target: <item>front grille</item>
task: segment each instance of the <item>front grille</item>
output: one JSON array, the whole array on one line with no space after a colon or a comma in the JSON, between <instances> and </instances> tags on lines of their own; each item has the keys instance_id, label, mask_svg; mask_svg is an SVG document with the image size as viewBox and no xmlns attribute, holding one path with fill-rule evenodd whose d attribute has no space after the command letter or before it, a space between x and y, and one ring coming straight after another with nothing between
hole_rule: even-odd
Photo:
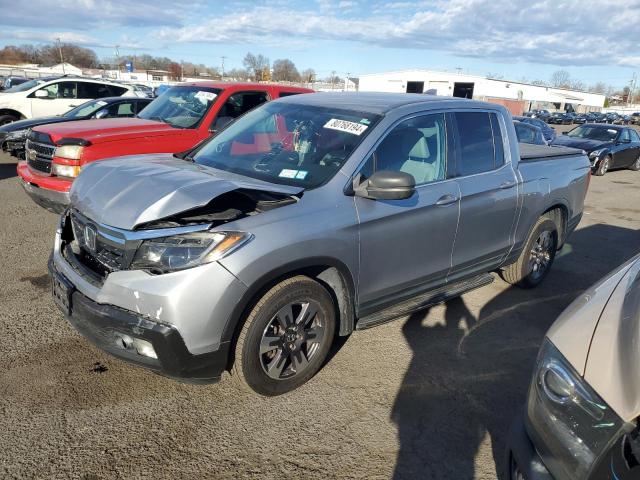
<instances>
[{"instance_id":1,"label":"front grille","mask_svg":"<svg viewBox=\"0 0 640 480\"><path fill-rule=\"evenodd\" d=\"M111 272L127 268L131 260L132 252L126 249L124 243L119 246L113 244L118 242L109 241L97 225L75 211L71 211L68 215L67 220L71 227L70 231L64 240L69 243L75 241L75 259L92 272L103 278Z\"/></svg>"},{"instance_id":2,"label":"front grille","mask_svg":"<svg viewBox=\"0 0 640 480\"><path fill-rule=\"evenodd\" d=\"M51 173L51 164L55 149L54 145L47 144L31 141L33 140L27 140L26 145L26 157L28 165L34 169L46 173Z\"/></svg>"}]
</instances>

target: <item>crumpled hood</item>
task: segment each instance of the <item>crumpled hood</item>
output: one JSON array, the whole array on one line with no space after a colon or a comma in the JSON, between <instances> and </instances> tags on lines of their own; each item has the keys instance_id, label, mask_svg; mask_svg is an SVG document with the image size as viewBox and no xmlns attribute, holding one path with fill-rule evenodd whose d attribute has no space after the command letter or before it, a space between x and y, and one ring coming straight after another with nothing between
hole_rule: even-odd
<instances>
[{"instance_id":1,"label":"crumpled hood","mask_svg":"<svg viewBox=\"0 0 640 480\"><path fill-rule=\"evenodd\" d=\"M601 148L607 147L613 144L610 142L594 140L577 138L572 138L568 136L564 135L559 135L552 141L552 145L561 145L584 150L588 153Z\"/></svg>"},{"instance_id":2,"label":"crumpled hood","mask_svg":"<svg viewBox=\"0 0 640 480\"><path fill-rule=\"evenodd\" d=\"M91 163L84 168L81 174L73 183L70 194L71 206L95 222L113 227L131 230L138 225L173 215L205 205L221 194L237 189L250 189L292 195L301 192L302 188L274 184L184 161L167 154L153 154L122 157L110 160Z\"/></svg>"}]
</instances>

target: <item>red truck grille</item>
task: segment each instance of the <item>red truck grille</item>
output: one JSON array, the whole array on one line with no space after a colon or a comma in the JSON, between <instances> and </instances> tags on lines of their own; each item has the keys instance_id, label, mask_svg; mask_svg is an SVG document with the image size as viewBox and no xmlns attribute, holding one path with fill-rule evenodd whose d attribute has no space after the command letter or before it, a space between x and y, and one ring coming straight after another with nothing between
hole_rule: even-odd
<instances>
[{"instance_id":1,"label":"red truck grille","mask_svg":"<svg viewBox=\"0 0 640 480\"><path fill-rule=\"evenodd\" d=\"M27 163L32 169L46 173L51 173L51 164L55 149L54 145L45 144L27 140L25 148L25 154L27 161Z\"/></svg>"}]
</instances>

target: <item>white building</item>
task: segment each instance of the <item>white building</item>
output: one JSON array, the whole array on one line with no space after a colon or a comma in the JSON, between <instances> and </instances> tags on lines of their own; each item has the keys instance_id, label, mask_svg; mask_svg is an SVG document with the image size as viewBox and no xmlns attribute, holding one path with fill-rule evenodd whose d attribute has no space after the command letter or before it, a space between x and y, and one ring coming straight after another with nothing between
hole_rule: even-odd
<instances>
[{"instance_id":1,"label":"white building","mask_svg":"<svg viewBox=\"0 0 640 480\"><path fill-rule=\"evenodd\" d=\"M605 105L605 95L565 89L548 87L496 79L473 75L423 70L407 70L401 71L363 75L359 77L359 91L395 92L408 93L427 93L445 96L453 96L494 102L504 104L513 114L519 114L532 108L545 108L551 110L573 110L580 112L599 110Z\"/></svg>"}]
</instances>

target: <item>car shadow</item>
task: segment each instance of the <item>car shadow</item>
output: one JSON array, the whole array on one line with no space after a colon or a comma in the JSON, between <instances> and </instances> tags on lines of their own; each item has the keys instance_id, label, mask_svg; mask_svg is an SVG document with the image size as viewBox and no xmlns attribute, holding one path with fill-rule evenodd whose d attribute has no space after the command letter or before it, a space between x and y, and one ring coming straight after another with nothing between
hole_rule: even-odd
<instances>
[{"instance_id":1,"label":"car shadow","mask_svg":"<svg viewBox=\"0 0 640 480\"><path fill-rule=\"evenodd\" d=\"M17 176L17 163L0 163L0 180L11 178Z\"/></svg>"},{"instance_id":2,"label":"car shadow","mask_svg":"<svg viewBox=\"0 0 640 480\"><path fill-rule=\"evenodd\" d=\"M403 333L412 350L413 356L395 401L391 417L397 426L400 446L394 473L395 479L469 479L487 476L485 458L478 458L479 446L489 444L499 478L506 478L506 440L511 422L522 410L538 348L547 330L564 308L585 289L638 252L640 245L640 231L601 224L586 227L574 233L558 255L556 261L544 282L537 289L525 290L515 287L507 288L479 308L468 308L466 296L445 303L444 321L431 311L416 312L403 324ZM483 465L483 472L477 472L479 463Z\"/></svg>"}]
</instances>

